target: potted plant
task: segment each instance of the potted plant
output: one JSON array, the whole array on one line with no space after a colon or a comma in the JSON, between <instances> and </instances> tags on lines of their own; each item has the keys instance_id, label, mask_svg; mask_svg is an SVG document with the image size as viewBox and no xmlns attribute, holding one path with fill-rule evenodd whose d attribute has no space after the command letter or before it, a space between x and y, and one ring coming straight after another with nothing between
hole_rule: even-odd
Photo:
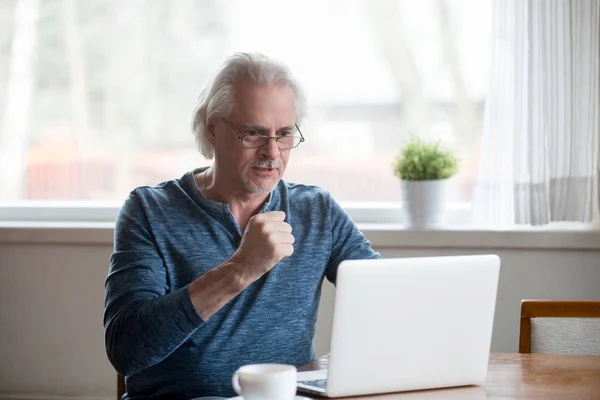
<instances>
[{"instance_id":1,"label":"potted plant","mask_svg":"<svg viewBox=\"0 0 600 400\"><path fill-rule=\"evenodd\" d=\"M450 178L458 172L458 160L453 151L444 148L439 140L426 141L418 137L412 137L400 150L393 165L395 175L400 178L403 204L403 210L407 227L414 229L429 229L439 227L444 224L445 211Z\"/></svg>"}]
</instances>

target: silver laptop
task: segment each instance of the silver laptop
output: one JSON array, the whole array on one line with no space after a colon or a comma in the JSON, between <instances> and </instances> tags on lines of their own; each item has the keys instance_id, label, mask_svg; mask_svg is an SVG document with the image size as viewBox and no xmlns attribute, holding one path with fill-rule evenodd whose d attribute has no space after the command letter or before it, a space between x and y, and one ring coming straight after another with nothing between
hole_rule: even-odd
<instances>
[{"instance_id":1,"label":"silver laptop","mask_svg":"<svg viewBox=\"0 0 600 400\"><path fill-rule=\"evenodd\" d=\"M480 384L485 380L488 365L501 259L495 255L437 257L344 261L338 267L328 370L298 374L298 391L328 397L341 397Z\"/></svg>"}]
</instances>

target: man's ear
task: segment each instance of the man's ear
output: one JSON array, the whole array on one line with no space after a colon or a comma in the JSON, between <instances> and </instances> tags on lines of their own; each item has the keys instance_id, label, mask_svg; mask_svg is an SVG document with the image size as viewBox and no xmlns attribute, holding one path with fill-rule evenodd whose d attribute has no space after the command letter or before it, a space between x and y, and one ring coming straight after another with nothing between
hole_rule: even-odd
<instances>
[{"instance_id":1,"label":"man's ear","mask_svg":"<svg viewBox=\"0 0 600 400\"><path fill-rule=\"evenodd\" d=\"M209 142L214 146L215 146L215 126L213 122L214 121L208 120L206 126L206 137Z\"/></svg>"}]
</instances>

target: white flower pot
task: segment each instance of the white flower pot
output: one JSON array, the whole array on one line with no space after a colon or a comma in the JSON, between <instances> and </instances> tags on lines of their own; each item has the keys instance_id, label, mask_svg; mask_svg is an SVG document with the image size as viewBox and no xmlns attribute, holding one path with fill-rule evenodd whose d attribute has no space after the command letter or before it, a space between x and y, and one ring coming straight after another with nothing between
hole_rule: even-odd
<instances>
[{"instance_id":1,"label":"white flower pot","mask_svg":"<svg viewBox=\"0 0 600 400\"><path fill-rule=\"evenodd\" d=\"M401 191L402 195L404 220L406 227L412 229L434 229L442 227L445 222L445 213L449 188L450 179L442 180L416 181L401 180Z\"/></svg>"}]
</instances>

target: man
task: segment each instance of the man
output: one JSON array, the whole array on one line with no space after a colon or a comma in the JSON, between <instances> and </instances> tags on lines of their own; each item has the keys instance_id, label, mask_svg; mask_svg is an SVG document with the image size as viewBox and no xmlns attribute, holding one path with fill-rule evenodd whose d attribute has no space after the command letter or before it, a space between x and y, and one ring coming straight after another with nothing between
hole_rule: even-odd
<instances>
[{"instance_id":1,"label":"man","mask_svg":"<svg viewBox=\"0 0 600 400\"><path fill-rule=\"evenodd\" d=\"M292 149L305 140L299 129L306 107L303 93L286 66L259 54L236 54L227 60L200 97L193 124L199 148L207 159L214 158L214 165L187 173L181 178L150 187L140 187L131 192L119 214L115 231L115 246L107 279L104 322L107 354L115 369L127 378L127 399L188 399L205 396L234 396L230 377L239 366L251 363L282 363L300 366L314 358L313 338L323 277L335 282L337 266L342 260L379 257L340 207L327 192L316 187L287 183L282 180Z\"/></svg>"}]
</instances>

